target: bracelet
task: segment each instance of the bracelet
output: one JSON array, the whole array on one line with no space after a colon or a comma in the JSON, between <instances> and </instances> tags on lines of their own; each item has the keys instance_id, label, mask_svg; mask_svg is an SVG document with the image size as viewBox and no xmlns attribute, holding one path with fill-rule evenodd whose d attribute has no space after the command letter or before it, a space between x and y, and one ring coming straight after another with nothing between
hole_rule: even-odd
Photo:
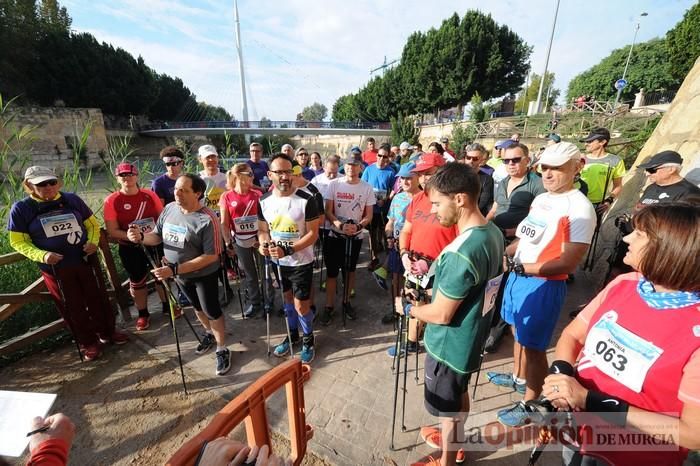
<instances>
[{"instance_id":1,"label":"bracelet","mask_svg":"<svg viewBox=\"0 0 700 466\"><path fill-rule=\"evenodd\" d=\"M613 196L610 196L606 198L602 201L605 203L611 204L614 203L615 199Z\"/></svg>"},{"instance_id":2,"label":"bracelet","mask_svg":"<svg viewBox=\"0 0 700 466\"><path fill-rule=\"evenodd\" d=\"M624 427L626 424L626 419L629 409L629 404L623 400L594 390L589 390L585 403L585 411L595 413L603 419L612 424Z\"/></svg>"},{"instance_id":3,"label":"bracelet","mask_svg":"<svg viewBox=\"0 0 700 466\"><path fill-rule=\"evenodd\" d=\"M575 373L574 369L572 365L566 361L562 360L556 360L552 362L552 363L549 369L549 374L561 374L569 376L574 378Z\"/></svg>"}]
</instances>

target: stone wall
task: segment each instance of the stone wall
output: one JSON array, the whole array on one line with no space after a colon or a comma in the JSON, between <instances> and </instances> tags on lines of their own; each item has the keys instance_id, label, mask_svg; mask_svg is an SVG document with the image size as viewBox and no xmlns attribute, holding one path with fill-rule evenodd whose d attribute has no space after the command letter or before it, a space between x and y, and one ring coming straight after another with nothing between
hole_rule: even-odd
<instances>
[{"instance_id":1,"label":"stone wall","mask_svg":"<svg viewBox=\"0 0 700 466\"><path fill-rule=\"evenodd\" d=\"M46 165L60 170L72 166L73 158L70 146L77 136L78 138L89 121L93 124L88 138L86 158L82 165L92 167L101 166L101 161L98 153L102 151L107 152L107 139L101 109L87 108L35 107L17 107L13 109L16 116L11 125L17 128L32 127L31 137L33 141L31 147L32 159L30 163L36 165ZM6 139L9 135L3 133L2 140Z\"/></svg>"},{"instance_id":2,"label":"stone wall","mask_svg":"<svg viewBox=\"0 0 700 466\"><path fill-rule=\"evenodd\" d=\"M322 157L328 155L337 154L342 156L348 153L350 148L356 145L360 146L364 151L366 144L367 136L323 136L304 136L292 138L292 143L295 148L304 147L311 152L315 151L320 153ZM381 144L391 142L389 137L378 136L373 138L375 139L377 147Z\"/></svg>"}]
</instances>

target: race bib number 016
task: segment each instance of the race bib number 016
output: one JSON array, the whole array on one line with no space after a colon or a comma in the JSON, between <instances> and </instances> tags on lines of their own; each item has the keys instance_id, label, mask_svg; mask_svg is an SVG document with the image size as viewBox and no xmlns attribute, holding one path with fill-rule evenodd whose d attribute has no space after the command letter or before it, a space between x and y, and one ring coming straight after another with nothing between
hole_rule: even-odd
<instances>
[{"instance_id":1,"label":"race bib number 016","mask_svg":"<svg viewBox=\"0 0 700 466\"><path fill-rule=\"evenodd\" d=\"M40 218L41 225L47 238L49 238L66 235L77 231L81 231L81 228L74 214L70 213L57 215Z\"/></svg>"},{"instance_id":2,"label":"race bib number 016","mask_svg":"<svg viewBox=\"0 0 700 466\"><path fill-rule=\"evenodd\" d=\"M585 343L585 354L599 370L636 392L640 393L648 371L664 351L652 343L634 334L617 323L618 313L612 310L605 313L595 325L590 330Z\"/></svg>"},{"instance_id":3,"label":"race bib number 016","mask_svg":"<svg viewBox=\"0 0 700 466\"><path fill-rule=\"evenodd\" d=\"M243 217L239 217L234 219L235 228L237 233L255 233L257 230L257 216L245 216Z\"/></svg>"},{"instance_id":4,"label":"race bib number 016","mask_svg":"<svg viewBox=\"0 0 700 466\"><path fill-rule=\"evenodd\" d=\"M163 241L165 244L175 248L182 249L184 248L184 243L185 243L187 228L182 226L166 223L163 226Z\"/></svg>"}]
</instances>

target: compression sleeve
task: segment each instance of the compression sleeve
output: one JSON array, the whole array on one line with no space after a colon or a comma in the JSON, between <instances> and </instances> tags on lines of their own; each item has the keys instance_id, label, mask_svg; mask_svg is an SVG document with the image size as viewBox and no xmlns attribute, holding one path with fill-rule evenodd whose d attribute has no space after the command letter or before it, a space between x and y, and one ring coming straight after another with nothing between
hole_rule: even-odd
<instances>
[{"instance_id":1,"label":"compression sleeve","mask_svg":"<svg viewBox=\"0 0 700 466\"><path fill-rule=\"evenodd\" d=\"M15 231L9 231L9 239L10 245L13 249L34 262L44 263L44 257L47 251L41 249L34 245L29 234Z\"/></svg>"}]
</instances>

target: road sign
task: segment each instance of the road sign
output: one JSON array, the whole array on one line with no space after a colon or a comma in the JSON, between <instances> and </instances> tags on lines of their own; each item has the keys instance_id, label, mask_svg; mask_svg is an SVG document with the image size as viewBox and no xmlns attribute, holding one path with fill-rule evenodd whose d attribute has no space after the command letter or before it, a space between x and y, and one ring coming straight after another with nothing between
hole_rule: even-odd
<instances>
[{"instance_id":1,"label":"road sign","mask_svg":"<svg viewBox=\"0 0 700 466\"><path fill-rule=\"evenodd\" d=\"M623 79L618 79L614 84L614 86L616 90L620 90L624 89L627 85L628 84L627 80Z\"/></svg>"}]
</instances>

